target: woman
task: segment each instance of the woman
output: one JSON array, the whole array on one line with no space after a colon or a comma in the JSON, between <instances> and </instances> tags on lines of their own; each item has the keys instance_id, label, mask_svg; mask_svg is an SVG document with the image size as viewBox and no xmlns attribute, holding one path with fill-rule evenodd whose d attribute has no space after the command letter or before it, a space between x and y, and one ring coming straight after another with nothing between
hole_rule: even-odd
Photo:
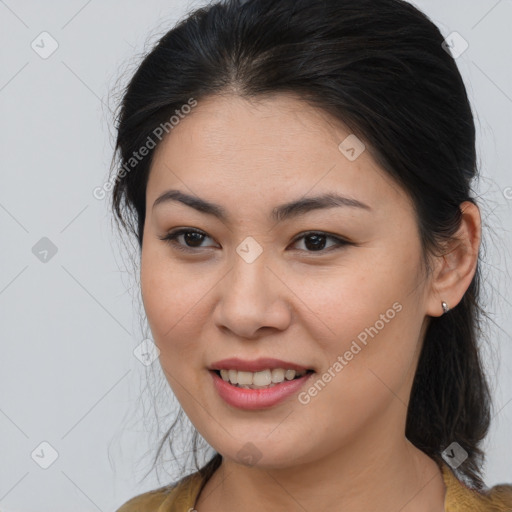
<instances>
[{"instance_id":1,"label":"woman","mask_svg":"<svg viewBox=\"0 0 512 512\"><path fill-rule=\"evenodd\" d=\"M318 510L378 511L512 510L512 485L485 489L481 476L483 454L479 446L488 429L490 398L478 351L480 212L469 188L477 173L473 117L462 79L439 30L413 6L400 0L231 0L197 10L164 36L139 66L125 93L118 122L117 151L120 159L113 196L114 210L123 226L133 231L141 251L141 294L166 379L197 431L217 453L204 467L175 484L133 498L119 512L144 511Z\"/></svg>"}]
</instances>

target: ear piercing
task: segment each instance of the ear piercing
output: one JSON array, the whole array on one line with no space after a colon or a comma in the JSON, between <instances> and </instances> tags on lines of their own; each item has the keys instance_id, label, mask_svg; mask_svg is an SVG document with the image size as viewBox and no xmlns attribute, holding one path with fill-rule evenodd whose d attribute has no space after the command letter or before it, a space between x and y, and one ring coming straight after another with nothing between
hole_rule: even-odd
<instances>
[{"instance_id":1,"label":"ear piercing","mask_svg":"<svg viewBox=\"0 0 512 512\"><path fill-rule=\"evenodd\" d=\"M448 312L450 308L448 306L446 302L442 301L441 304L442 304L443 314L447 313Z\"/></svg>"}]
</instances>

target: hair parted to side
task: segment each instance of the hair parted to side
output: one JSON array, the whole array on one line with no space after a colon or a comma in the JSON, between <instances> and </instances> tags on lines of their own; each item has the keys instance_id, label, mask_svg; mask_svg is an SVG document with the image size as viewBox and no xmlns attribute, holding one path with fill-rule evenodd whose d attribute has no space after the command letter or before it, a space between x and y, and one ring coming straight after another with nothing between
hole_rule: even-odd
<instances>
[{"instance_id":1,"label":"hair parted to side","mask_svg":"<svg viewBox=\"0 0 512 512\"><path fill-rule=\"evenodd\" d=\"M409 195L413 201L422 243L426 273L430 273L429 257L442 251L443 244L453 238L461 222L461 202L476 201L470 194L471 181L477 176L474 121L463 80L452 57L442 47L443 37L437 27L421 12L403 0L228 0L197 9L161 38L144 59L125 90L117 120L116 181L111 198L117 223L137 238L138 247L142 249L146 188L154 148L129 173L120 170L161 124L190 101L222 94L234 94L248 98L280 93L293 94L340 121L363 141L376 161ZM415 446L440 463L442 451L455 441L469 454L457 470L458 476L477 489L484 488L481 472L484 455L479 446L489 429L491 398L479 354L478 339L483 312L479 304L481 264L461 302L444 315L430 319L409 401L405 435ZM200 471L209 476L222 462L218 453ZM166 441L172 443L172 426L160 444L157 457Z\"/></svg>"}]
</instances>

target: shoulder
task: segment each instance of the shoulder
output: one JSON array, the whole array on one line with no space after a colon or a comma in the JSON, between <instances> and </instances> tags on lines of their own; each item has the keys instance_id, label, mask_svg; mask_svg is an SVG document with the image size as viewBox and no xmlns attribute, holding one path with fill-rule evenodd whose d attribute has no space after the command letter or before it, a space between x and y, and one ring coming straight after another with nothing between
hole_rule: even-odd
<instances>
[{"instance_id":1,"label":"shoulder","mask_svg":"<svg viewBox=\"0 0 512 512\"><path fill-rule=\"evenodd\" d=\"M488 510L503 512L512 512L512 484L499 484L489 489L484 496L484 503L489 506Z\"/></svg>"},{"instance_id":2,"label":"shoulder","mask_svg":"<svg viewBox=\"0 0 512 512\"><path fill-rule=\"evenodd\" d=\"M503 484L497 485L484 491L477 491L467 486L459 480L457 478L448 466L443 466L443 475L446 487L445 512L463 512L470 510L473 512L512 512L512 484Z\"/></svg>"},{"instance_id":3,"label":"shoulder","mask_svg":"<svg viewBox=\"0 0 512 512\"><path fill-rule=\"evenodd\" d=\"M124 503L116 512L172 512L193 509L202 481L201 477L198 473L194 473L185 477L176 483L166 486L138 495Z\"/></svg>"},{"instance_id":4,"label":"shoulder","mask_svg":"<svg viewBox=\"0 0 512 512\"><path fill-rule=\"evenodd\" d=\"M170 497L172 498L176 490L176 486L170 486L168 487L164 487L147 492L136 496L124 503L121 507L116 510L116 512L151 512L160 510L161 505Z\"/></svg>"}]
</instances>

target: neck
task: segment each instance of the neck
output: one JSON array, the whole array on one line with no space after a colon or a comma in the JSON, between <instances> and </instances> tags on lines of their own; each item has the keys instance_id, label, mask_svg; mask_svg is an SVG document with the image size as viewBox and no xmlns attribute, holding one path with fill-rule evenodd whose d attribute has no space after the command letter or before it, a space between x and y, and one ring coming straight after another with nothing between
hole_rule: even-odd
<instances>
[{"instance_id":1,"label":"neck","mask_svg":"<svg viewBox=\"0 0 512 512\"><path fill-rule=\"evenodd\" d=\"M222 464L206 484L196 503L197 512L224 511L259 512L263 509L292 511L319 510L362 512L377 511L424 512L442 512L444 508L445 488L441 471L435 462L415 447L403 436L396 436L397 426L391 422L387 428L374 428L363 434L358 432L357 437L343 445L340 449L314 461L281 468L247 467L224 457Z\"/></svg>"}]
</instances>

